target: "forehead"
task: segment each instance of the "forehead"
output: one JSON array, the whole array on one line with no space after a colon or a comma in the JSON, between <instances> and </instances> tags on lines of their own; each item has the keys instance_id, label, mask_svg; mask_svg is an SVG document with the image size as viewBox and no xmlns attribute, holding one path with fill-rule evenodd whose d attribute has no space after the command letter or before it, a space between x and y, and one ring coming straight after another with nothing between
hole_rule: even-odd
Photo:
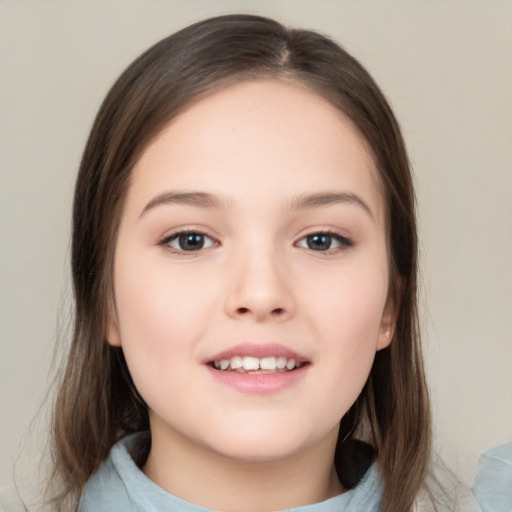
<instances>
[{"instance_id":1,"label":"forehead","mask_svg":"<svg viewBox=\"0 0 512 512\"><path fill-rule=\"evenodd\" d=\"M271 80L246 81L221 88L196 101L165 126L143 152L134 169L131 189L139 195L151 195L166 187L200 189L207 186L223 196L232 194L269 200L274 193L300 194L310 189L350 188L352 192L363 194L373 204L378 216L382 216L383 207L378 174L363 137L348 119L326 99L298 84Z\"/></svg>"}]
</instances>

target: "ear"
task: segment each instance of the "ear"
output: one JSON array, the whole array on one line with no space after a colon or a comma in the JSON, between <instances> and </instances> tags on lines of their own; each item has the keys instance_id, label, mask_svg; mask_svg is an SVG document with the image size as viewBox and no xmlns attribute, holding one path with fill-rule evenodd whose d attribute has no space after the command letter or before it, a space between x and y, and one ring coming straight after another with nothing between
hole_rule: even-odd
<instances>
[{"instance_id":1,"label":"ear","mask_svg":"<svg viewBox=\"0 0 512 512\"><path fill-rule=\"evenodd\" d=\"M106 332L106 339L108 343L112 346L121 346L121 338L119 330L118 321L118 317L113 297L109 297L107 309L108 309L108 318Z\"/></svg>"},{"instance_id":2,"label":"ear","mask_svg":"<svg viewBox=\"0 0 512 512\"><path fill-rule=\"evenodd\" d=\"M394 305L392 300L388 298L383 314L381 321L377 343L377 351L385 348L389 346L393 338L394 331L396 322L396 314Z\"/></svg>"},{"instance_id":3,"label":"ear","mask_svg":"<svg viewBox=\"0 0 512 512\"><path fill-rule=\"evenodd\" d=\"M116 322L112 322L110 321L107 327L107 331L106 336L107 342L112 346L121 346L121 341L119 331L119 329Z\"/></svg>"}]
</instances>

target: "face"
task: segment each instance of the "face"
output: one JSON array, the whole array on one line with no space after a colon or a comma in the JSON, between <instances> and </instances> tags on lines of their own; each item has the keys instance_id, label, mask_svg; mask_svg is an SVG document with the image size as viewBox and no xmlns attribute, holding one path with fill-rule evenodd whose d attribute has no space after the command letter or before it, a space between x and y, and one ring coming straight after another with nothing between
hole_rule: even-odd
<instances>
[{"instance_id":1,"label":"face","mask_svg":"<svg viewBox=\"0 0 512 512\"><path fill-rule=\"evenodd\" d=\"M355 401L367 379L376 351L386 346L393 317L387 306L388 270L384 206L374 166L362 140L349 121L324 99L297 86L273 81L248 81L223 89L195 103L166 126L143 153L134 170L121 221L114 262L114 291L117 316L108 329L109 343L122 346L135 385L148 405L153 439L173 439L196 450L244 460L277 460L336 439L340 419Z\"/></svg>"}]
</instances>

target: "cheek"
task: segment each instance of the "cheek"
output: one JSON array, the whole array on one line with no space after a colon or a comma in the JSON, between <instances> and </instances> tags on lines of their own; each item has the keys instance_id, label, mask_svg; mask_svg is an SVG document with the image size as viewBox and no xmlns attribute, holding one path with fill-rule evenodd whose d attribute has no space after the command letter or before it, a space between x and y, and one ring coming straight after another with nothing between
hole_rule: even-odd
<instances>
[{"instance_id":1,"label":"cheek","mask_svg":"<svg viewBox=\"0 0 512 512\"><path fill-rule=\"evenodd\" d=\"M345 338L350 335L353 340L366 341L369 337L376 342L386 303L388 291L388 276L387 267L385 262L374 261L373 264L359 265L334 272L317 277L315 287L309 286L311 296L308 302L310 306L314 311L312 315L320 320L318 324L331 333L330 338L340 337Z\"/></svg>"},{"instance_id":2,"label":"cheek","mask_svg":"<svg viewBox=\"0 0 512 512\"><path fill-rule=\"evenodd\" d=\"M171 272L164 263L154 261L138 264L136 258L126 258L117 262L115 275L116 289L116 302L120 339L130 372L138 389L145 398L151 382L167 382L170 375L178 377L185 361L192 359L194 355L194 348L204 334L205 318L209 316L212 302L208 294L209 290L199 290L197 281L184 272Z\"/></svg>"},{"instance_id":3,"label":"cheek","mask_svg":"<svg viewBox=\"0 0 512 512\"><path fill-rule=\"evenodd\" d=\"M355 272L341 273L325 281L324 286L316 287L317 291L310 301L310 317L314 323L318 338L322 344L323 362L325 372L331 375L327 392L338 398L343 388L344 403L340 404L345 411L358 396L368 377L376 352L387 295L387 267L376 262L374 266L366 267ZM320 293L322 287L324 292Z\"/></svg>"}]
</instances>

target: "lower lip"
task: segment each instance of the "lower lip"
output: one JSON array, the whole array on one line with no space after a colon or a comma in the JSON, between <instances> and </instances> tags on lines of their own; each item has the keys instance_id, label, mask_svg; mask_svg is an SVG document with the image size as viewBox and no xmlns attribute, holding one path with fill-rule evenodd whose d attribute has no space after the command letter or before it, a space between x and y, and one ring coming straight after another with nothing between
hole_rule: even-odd
<instances>
[{"instance_id":1,"label":"lower lip","mask_svg":"<svg viewBox=\"0 0 512 512\"><path fill-rule=\"evenodd\" d=\"M252 374L240 373L233 371L220 371L208 365L206 367L217 381L240 392L248 394L269 394L276 393L292 386L305 377L310 365L308 364L292 371L272 374Z\"/></svg>"}]
</instances>

